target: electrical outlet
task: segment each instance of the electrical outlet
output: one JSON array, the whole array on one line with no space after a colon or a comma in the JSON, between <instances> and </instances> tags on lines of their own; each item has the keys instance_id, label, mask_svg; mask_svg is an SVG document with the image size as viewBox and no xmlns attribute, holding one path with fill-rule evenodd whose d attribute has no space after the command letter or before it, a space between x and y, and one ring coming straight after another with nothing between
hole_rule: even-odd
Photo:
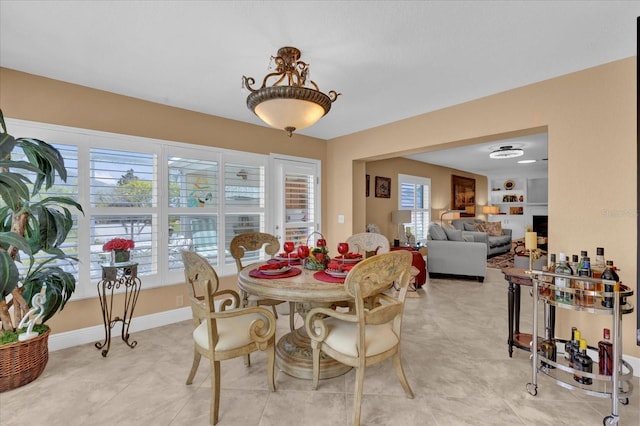
<instances>
[{"instance_id":1,"label":"electrical outlet","mask_svg":"<svg viewBox=\"0 0 640 426\"><path fill-rule=\"evenodd\" d=\"M180 307L184 305L183 295L180 295L176 296L176 307Z\"/></svg>"}]
</instances>

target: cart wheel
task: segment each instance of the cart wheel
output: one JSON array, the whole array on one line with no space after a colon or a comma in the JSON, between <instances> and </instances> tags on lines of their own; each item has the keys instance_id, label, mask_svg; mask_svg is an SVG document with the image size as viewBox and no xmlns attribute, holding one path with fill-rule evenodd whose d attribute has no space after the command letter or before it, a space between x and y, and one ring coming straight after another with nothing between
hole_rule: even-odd
<instances>
[{"instance_id":1,"label":"cart wheel","mask_svg":"<svg viewBox=\"0 0 640 426\"><path fill-rule=\"evenodd\" d=\"M620 397L619 402L624 405L628 405L629 403L629 398L627 397L623 398L621 398Z\"/></svg>"},{"instance_id":2,"label":"cart wheel","mask_svg":"<svg viewBox=\"0 0 640 426\"><path fill-rule=\"evenodd\" d=\"M532 395L532 396L536 396L537 394L537 385L535 385L532 383L527 383L526 388L528 393Z\"/></svg>"},{"instance_id":3,"label":"cart wheel","mask_svg":"<svg viewBox=\"0 0 640 426\"><path fill-rule=\"evenodd\" d=\"M603 419L603 424L604 426L611 425L616 425L618 424L618 420L617 417L612 416L608 416Z\"/></svg>"}]
</instances>

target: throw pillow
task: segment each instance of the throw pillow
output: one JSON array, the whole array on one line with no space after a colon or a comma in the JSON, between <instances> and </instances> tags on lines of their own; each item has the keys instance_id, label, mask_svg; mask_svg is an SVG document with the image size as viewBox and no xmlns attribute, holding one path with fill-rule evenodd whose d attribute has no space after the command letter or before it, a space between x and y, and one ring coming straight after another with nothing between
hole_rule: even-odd
<instances>
[{"instance_id":1,"label":"throw pillow","mask_svg":"<svg viewBox=\"0 0 640 426\"><path fill-rule=\"evenodd\" d=\"M482 232L486 232L488 235L493 236L501 236L502 234L501 222L485 222L478 224L478 230Z\"/></svg>"},{"instance_id":2,"label":"throw pillow","mask_svg":"<svg viewBox=\"0 0 640 426\"><path fill-rule=\"evenodd\" d=\"M467 231L476 231L478 230L476 225L478 224L474 223L469 223L465 222L464 225L464 230Z\"/></svg>"},{"instance_id":3,"label":"throw pillow","mask_svg":"<svg viewBox=\"0 0 640 426\"><path fill-rule=\"evenodd\" d=\"M428 234L429 239L436 240L447 240L447 236L444 231L442 227L438 224L434 222L429 223Z\"/></svg>"},{"instance_id":4,"label":"throw pillow","mask_svg":"<svg viewBox=\"0 0 640 426\"><path fill-rule=\"evenodd\" d=\"M461 230L444 228L444 230L448 240L453 241L464 241Z\"/></svg>"}]
</instances>

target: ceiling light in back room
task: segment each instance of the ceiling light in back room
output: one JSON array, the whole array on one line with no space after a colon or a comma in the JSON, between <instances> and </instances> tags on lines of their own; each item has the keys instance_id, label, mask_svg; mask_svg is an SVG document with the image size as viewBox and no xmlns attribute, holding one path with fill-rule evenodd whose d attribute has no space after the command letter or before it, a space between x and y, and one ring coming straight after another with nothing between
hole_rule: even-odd
<instances>
[{"instance_id":1,"label":"ceiling light in back room","mask_svg":"<svg viewBox=\"0 0 640 426\"><path fill-rule=\"evenodd\" d=\"M502 146L498 149L493 151L488 156L493 159L504 159L518 157L524 155L524 151L519 148L514 148L510 145L505 145L507 146Z\"/></svg>"},{"instance_id":2,"label":"ceiling light in back room","mask_svg":"<svg viewBox=\"0 0 640 426\"><path fill-rule=\"evenodd\" d=\"M521 160L517 161L517 163L522 164L534 163L537 161L534 159L531 159L527 160Z\"/></svg>"}]
</instances>

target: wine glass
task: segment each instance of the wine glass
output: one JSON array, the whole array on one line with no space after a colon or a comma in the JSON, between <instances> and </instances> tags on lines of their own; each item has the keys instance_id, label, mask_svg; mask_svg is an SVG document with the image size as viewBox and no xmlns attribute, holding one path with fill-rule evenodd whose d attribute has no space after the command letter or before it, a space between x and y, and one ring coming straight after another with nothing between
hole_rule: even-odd
<instances>
[{"instance_id":1,"label":"wine glass","mask_svg":"<svg viewBox=\"0 0 640 426\"><path fill-rule=\"evenodd\" d=\"M283 248L286 254L287 261L287 265L289 265L289 259L290 253L294 251L295 247L294 243L291 241L286 241L283 246Z\"/></svg>"},{"instance_id":2,"label":"wine glass","mask_svg":"<svg viewBox=\"0 0 640 426\"><path fill-rule=\"evenodd\" d=\"M297 250L298 258L300 259L300 263L303 265L305 264L305 260L308 256L309 258L310 251L308 246L306 245L300 245Z\"/></svg>"},{"instance_id":3,"label":"wine glass","mask_svg":"<svg viewBox=\"0 0 640 426\"><path fill-rule=\"evenodd\" d=\"M337 247L337 251L342 255L342 262L344 266L346 254L349 252L349 244L345 242L340 242Z\"/></svg>"}]
</instances>

